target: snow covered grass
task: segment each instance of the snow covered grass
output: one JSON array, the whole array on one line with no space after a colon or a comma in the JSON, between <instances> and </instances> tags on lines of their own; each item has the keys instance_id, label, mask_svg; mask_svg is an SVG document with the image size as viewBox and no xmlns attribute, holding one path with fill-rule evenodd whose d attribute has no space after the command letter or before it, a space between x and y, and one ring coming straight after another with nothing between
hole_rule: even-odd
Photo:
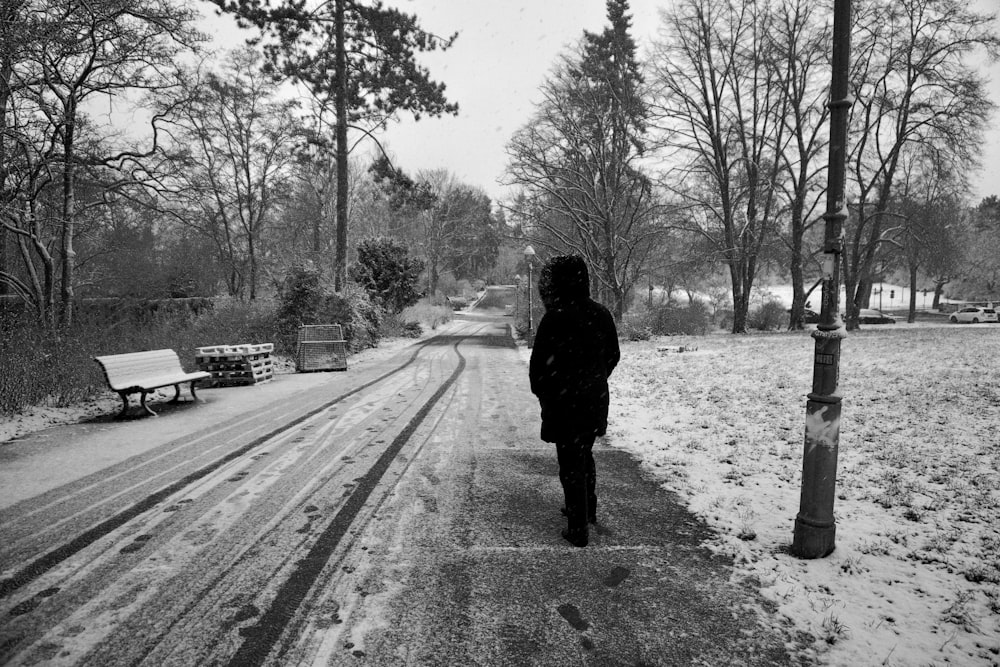
<instances>
[{"instance_id":1,"label":"snow covered grass","mask_svg":"<svg viewBox=\"0 0 1000 667\"><path fill-rule=\"evenodd\" d=\"M1000 656L1000 374L996 361L1000 327L920 327L897 325L851 333L842 346L841 387L844 397L836 498L837 549L825 559L803 561L788 554L799 503L806 395L811 390L813 341L807 334L681 337L623 344L623 361L612 377L612 408L609 443L631 452L719 533L708 547L735 559L737 577L760 585L762 594L794 628L797 650L806 661L840 665L998 664Z\"/></svg>"}]
</instances>

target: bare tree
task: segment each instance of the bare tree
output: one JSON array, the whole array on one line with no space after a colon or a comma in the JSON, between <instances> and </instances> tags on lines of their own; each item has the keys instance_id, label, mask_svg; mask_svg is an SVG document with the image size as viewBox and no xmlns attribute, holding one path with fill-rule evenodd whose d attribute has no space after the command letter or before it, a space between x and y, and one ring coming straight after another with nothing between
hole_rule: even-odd
<instances>
[{"instance_id":1,"label":"bare tree","mask_svg":"<svg viewBox=\"0 0 1000 667\"><path fill-rule=\"evenodd\" d=\"M854 31L852 135L855 139L849 159L849 169L853 182L856 214L845 228L844 274L848 330L857 328L859 309L869 305L874 268L885 243L898 232L898 220L888 212L904 156L921 145L963 165L962 173L976 162L982 130L992 106L985 91L983 76L967 63L970 55L981 48L996 57L1000 42L992 28L992 17L972 11L965 0L874 0L857 11Z\"/></svg>"},{"instance_id":2,"label":"bare tree","mask_svg":"<svg viewBox=\"0 0 1000 667\"><path fill-rule=\"evenodd\" d=\"M5 4L5 33L12 30L21 34L16 49L6 42L0 55L2 123L4 166L3 226L17 238L27 279L18 281L9 270L2 278L18 290L31 295L42 319L52 320L54 312L54 288L58 277L60 289L60 319L67 324L73 320L76 257L75 240L81 204L76 198L80 168L123 168L139 155L133 148L116 153L109 137L99 137L87 124L86 105L98 97L113 99L163 85L163 74L181 50L194 47L200 37L192 28L193 12L168 0L22 0ZM116 182L119 187L130 180L127 173Z\"/></svg>"},{"instance_id":3,"label":"bare tree","mask_svg":"<svg viewBox=\"0 0 1000 667\"><path fill-rule=\"evenodd\" d=\"M209 72L202 78L195 72L186 73L183 87L161 103L173 109L165 121L171 128L174 140L171 156L174 190L172 213L179 220L197 230L215 244L220 262L226 269L229 294L256 299L265 233L286 195L295 139L299 130L292 114L295 102L278 99L276 85L261 69L261 57L251 49L245 48L232 53L224 73ZM183 105L178 103L177 95L184 99Z\"/></svg>"},{"instance_id":4,"label":"bare tree","mask_svg":"<svg viewBox=\"0 0 1000 667\"><path fill-rule=\"evenodd\" d=\"M941 162L936 154L923 151L918 145L916 154L907 155L901 162L901 176L897 188L898 193L890 203L889 213L898 217L899 233L889 242L898 249L907 272L910 292L908 323L916 320L918 276L930 269L937 274L954 272L960 266L961 226L954 216L955 211L961 210L964 191L962 180L957 178L950 166Z\"/></svg>"},{"instance_id":5,"label":"bare tree","mask_svg":"<svg viewBox=\"0 0 1000 667\"><path fill-rule=\"evenodd\" d=\"M653 53L654 110L667 137L666 148L680 159L680 166L668 173L663 185L685 205L685 227L709 241L729 270L734 308L733 333L745 332L752 288L765 244L774 237L779 200L776 187L787 130L784 120L789 104L781 86L774 85L782 76L769 34L773 26L765 5L749 0L684 0L663 14L664 27Z\"/></svg>"},{"instance_id":6,"label":"bare tree","mask_svg":"<svg viewBox=\"0 0 1000 667\"><path fill-rule=\"evenodd\" d=\"M442 273L447 270L456 276L468 275L471 270L485 271L493 266L484 258L491 256L495 258L499 247L499 233L494 227L490 200L483 190L460 182L448 170L438 169L418 173L415 185L417 193L426 198L423 205L416 207L412 221L428 276L428 295L434 295L437 291Z\"/></svg>"},{"instance_id":7,"label":"bare tree","mask_svg":"<svg viewBox=\"0 0 1000 667\"><path fill-rule=\"evenodd\" d=\"M787 226L781 230L780 237L789 251L789 271L792 282L792 299L788 329L803 329L806 299L805 265L812 253L806 244L807 235L821 218L815 213L825 194L826 162L824 152L828 141L826 99L829 94L830 42L829 14L809 0L786 0L773 5L774 14L769 33L776 60L775 77L786 99L783 121L788 140L779 154L781 173L777 181L787 207Z\"/></svg>"},{"instance_id":8,"label":"bare tree","mask_svg":"<svg viewBox=\"0 0 1000 667\"><path fill-rule=\"evenodd\" d=\"M508 145L507 183L520 187L522 196L509 204L519 218L530 221L531 229L524 229L530 240L557 252L573 251L589 261L600 291L606 292L613 315L619 320L626 310L628 293L643 273L646 257L660 239L662 209L643 167L648 109L642 75L635 57L635 44L630 35L630 19L627 0L608 0L608 25L602 34L585 33L580 49L565 56L541 89L542 98L531 121L516 133Z\"/></svg>"}]
</instances>

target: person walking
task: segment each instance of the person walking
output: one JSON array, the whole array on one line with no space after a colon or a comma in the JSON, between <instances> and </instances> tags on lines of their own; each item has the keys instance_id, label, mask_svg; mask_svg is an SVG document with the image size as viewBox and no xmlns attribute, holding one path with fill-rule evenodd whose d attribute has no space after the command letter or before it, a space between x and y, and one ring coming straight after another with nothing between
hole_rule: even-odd
<instances>
[{"instance_id":1,"label":"person walking","mask_svg":"<svg viewBox=\"0 0 1000 667\"><path fill-rule=\"evenodd\" d=\"M596 469L592 451L595 439L606 433L609 404L608 379L620 359L617 331L613 318L607 308L590 298L589 274L586 262L579 255L559 255L548 260L542 269L539 281L539 293L546 309L537 329L529 365L529 378L532 393L537 396L541 410L541 440L556 444L560 480L564 493L565 505L563 509L568 525L561 535L574 546L584 547L589 543L588 523L596 523Z\"/></svg>"}]
</instances>

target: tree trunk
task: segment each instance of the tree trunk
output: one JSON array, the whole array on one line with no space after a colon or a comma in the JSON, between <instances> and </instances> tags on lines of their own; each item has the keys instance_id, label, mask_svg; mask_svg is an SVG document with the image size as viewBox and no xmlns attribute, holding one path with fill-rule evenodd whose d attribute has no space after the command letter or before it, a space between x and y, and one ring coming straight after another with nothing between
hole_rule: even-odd
<instances>
[{"instance_id":1,"label":"tree trunk","mask_svg":"<svg viewBox=\"0 0 1000 667\"><path fill-rule=\"evenodd\" d=\"M626 291L620 287L615 287L613 290L613 296L614 306L612 314L616 322L620 323L623 317L625 311Z\"/></svg>"},{"instance_id":2,"label":"tree trunk","mask_svg":"<svg viewBox=\"0 0 1000 667\"><path fill-rule=\"evenodd\" d=\"M859 325L859 307L854 298L857 290L857 281L856 272L852 270L844 270L845 303L845 324L847 331L853 331L858 329Z\"/></svg>"},{"instance_id":3,"label":"tree trunk","mask_svg":"<svg viewBox=\"0 0 1000 667\"><path fill-rule=\"evenodd\" d=\"M859 308L871 308L871 299L874 282L870 277L859 281L857 291L857 297L859 304Z\"/></svg>"},{"instance_id":4,"label":"tree trunk","mask_svg":"<svg viewBox=\"0 0 1000 667\"><path fill-rule=\"evenodd\" d=\"M736 334L747 333L747 324L749 305L749 293L744 282L741 267L737 265L736 260L731 260L730 268L732 283L732 291L734 311L732 333Z\"/></svg>"},{"instance_id":5,"label":"tree trunk","mask_svg":"<svg viewBox=\"0 0 1000 667\"><path fill-rule=\"evenodd\" d=\"M35 301L35 306L37 317L40 322L47 322L46 303L46 293L41 279L39 278L37 269L32 259L31 251L28 246L28 241L24 236L19 234L16 238L17 242L17 246L32 290Z\"/></svg>"},{"instance_id":6,"label":"tree trunk","mask_svg":"<svg viewBox=\"0 0 1000 667\"><path fill-rule=\"evenodd\" d=\"M12 74L12 55L6 50L0 57L0 203L7 205L6 184L7 180L6 129L6 111L10 94L10 89L9 85ZM7 270L7 245L8 229L0 223L0 274L5 274ZM6 280L0 280L0 296L5 296L8 292L8 286ZM0 14L0 20L8 21L8 16ZM13 18L14 12L12 7L8 14Z\"/></svg>"},{"instance_id":7,"label":"tree trunk","mask_svg":"<svg viewBox=\"0 0 1000 667\"><path fill-rule=\"evenodd\" d=\"M429 257L429 274L428 278L429 282L428 289L428 297L431 303L434 303L434 299L436 295L439 279L438 261L436 257Z\"/></svg>"},{"instance_id":8,"label":"tree trunk","mask_svg":"<svg viewBox=\"0 0 1000 667\"><path fill-rule=\"evenodd\" d=\"M321 251L321 233L320 235L321 226L322 212L320 208L316 214L313 221L313 227L312 250L314 259L318 259Z\"/></svg>"},{"instance_id":9,"label":"tree trunk","mask_svg":"<svg viewBox=\"0 0 1000 667\"><path fill-rule=\"evenodd\" d=\"M334 290L340 293L346 282L347 257L348 189L347 96L348 92L347 79L347 61L345 37L345 4L347 0L336 0L335 20L336 40L336 57L335 61L336 77L336 93L335 98L336 114L336 253L334 271Z\"/></svg>"},{"instance_id":10,"label":"tree trunk","mask_svg":"<svg viewBox=\"0 0 1000 667\"><path fill-rule=\"evenodd\" d=\"M917 266L911 266L909 272L909 281L910 293L909 304L908 323L915 323L916 305L917 281Z\"/></svg>"},{"instance_id":11,"label":"tree trunk","mask_svg":"<svg viewBox=\"0 0 1000 667\"><path fill-rule=\"evenodd\" d=\"M7 265L7 247L8 229L2 224L0 224L0 276L7 274L8 270ZM8 286L6 280L0 277L0 297L6 296L8 292ZM2 182L0 182L0 193L2 193Z\"/></svg>"},{"instance_id":12,"label":"tree trunk","mask_svg":"<svg viewBox=\"0 0 1000 667\"><path fill-rule=\"evenodd\" d=\"M251 233L248 236L249 283L249 300L253 301L256 297L257 271L257 261L256 252L255 235Z\"/></svg>"},{"instance_id":13,"label":"tree trunk","mask_svg":"<svg viewBox=\"0 0 1000 667\"><path fill-rule=\"evenodd\" d=\"M75 170L73 150L74 138L74 120L75 112L72 108L67 111L67 122L63 144L64 156L62 187L62 235L61 240L62 262L60 320L61 324L68 326L72 325L73 311L75 268L74 230L75 218Z\"/></svg>"},{"instance_id":14,"label":"tree trunk","mask_svg":"<svg viewBox=\"0 0 1000 667\"><path fill-rule=\"evenodd\" d=\"M938 310L940 306L940 300L943 295L943 291L944 287L949 281L935 281L935 286L932 307L934 310Z\"/></svg>"},{"instance_id":15,"label":"tree trunk","mask_svg":"<svg viewBox=\"0 0 1000 667\"><path fill-rule=\"evenodd\" d=\"M789 319L788 330L802 330L804 326L805 304L805 293L802 260L802 241L801 234L796 232L798 226L793 220L792 257L790 267L790 271L792 282L792 300Z\"/></svg>"}]
</instances>

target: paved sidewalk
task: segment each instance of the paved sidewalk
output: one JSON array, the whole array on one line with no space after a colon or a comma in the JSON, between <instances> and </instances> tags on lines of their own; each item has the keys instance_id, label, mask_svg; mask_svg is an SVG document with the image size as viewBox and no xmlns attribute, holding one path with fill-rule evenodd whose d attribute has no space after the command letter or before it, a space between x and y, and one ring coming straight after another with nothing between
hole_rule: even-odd
<instances>
[{"instance_id":1,"label":"paved sidewalk","mask_svg":"<svg viewBox=\"0 0 1000 667\"><path fill-rule=\"evenodd\" d=\"M566 520L558 512L563 503L554 447L539 440L538 404L528 389L526 364L514 347L478 344L460 347L469 360L450 409L409 464L390 498L359 536L367 557L351 563L352 573L340 587L361 594L338 599L343 624L334 627L343 649L342 658L368 665L789 665L784 633L777 631L761 597L750 587L731 583L732 565L700 545L711 536L711 530L626 453L599 441L594 450L598 476L598 523L587 548L573 548L559 536Z\"/></svg>"}]
</instances>

